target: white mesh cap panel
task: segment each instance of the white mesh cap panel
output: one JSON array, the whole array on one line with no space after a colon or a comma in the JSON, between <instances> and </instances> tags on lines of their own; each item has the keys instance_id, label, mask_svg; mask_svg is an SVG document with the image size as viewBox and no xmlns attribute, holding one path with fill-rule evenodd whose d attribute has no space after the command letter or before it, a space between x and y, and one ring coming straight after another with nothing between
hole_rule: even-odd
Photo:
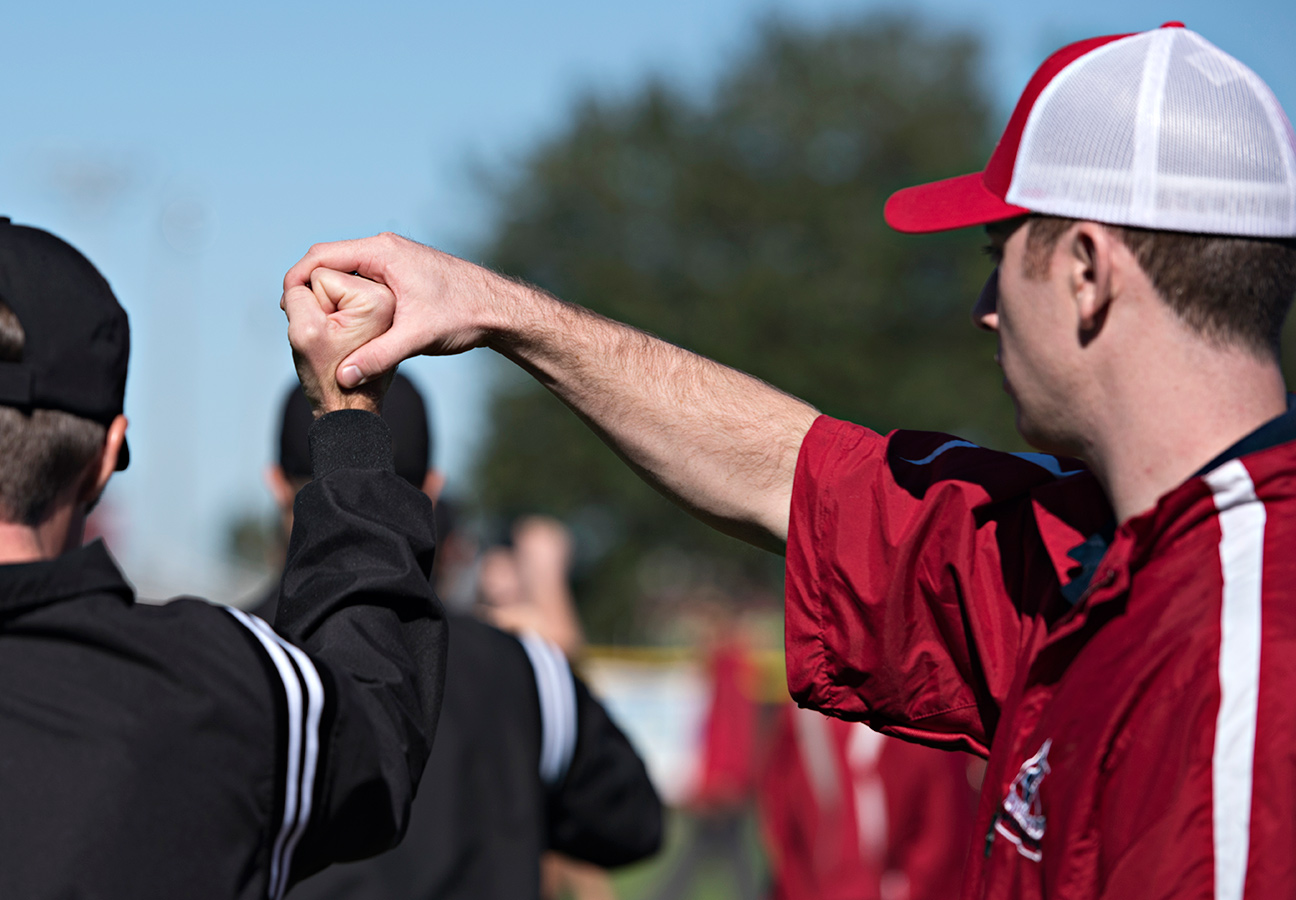
<instances>
[{"instance_id":1,"label":"white mesh cap panel","mask_svg":"<svg viewBox=\"0 0 1296 900\"><path fill-rule=\"evenodd\" d=\"M1069 64L1040 94L1027 120L1006 202L1044 213L1167 230L1258 236L1296 236L1296 138L1278 103L1258 76L1196 34L1181 28L1165 28L1111 42Z\"/></svg>"},{"instance_id":2,"label":"white mesh cap panel","mask_svg":"<svg viewBox=\"0 0 1296 900\"><path fill-rule=\"evenodd\" d=\"M1010 189L1006 198L1009 203L1052 214L1105 220L1126 211L1130 207L1140 80L1147 54L1147 44L1127 39L1113 42L1065 68L1039 96L1025 127ZM1100 67L1093 59L1102 54Z\"/></svg>"}]
</instances>

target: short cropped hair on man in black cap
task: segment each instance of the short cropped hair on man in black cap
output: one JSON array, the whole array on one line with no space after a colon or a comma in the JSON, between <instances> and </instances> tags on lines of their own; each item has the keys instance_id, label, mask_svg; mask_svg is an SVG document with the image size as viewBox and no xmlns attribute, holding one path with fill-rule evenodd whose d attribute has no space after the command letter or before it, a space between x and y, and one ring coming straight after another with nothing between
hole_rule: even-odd
<instances>
[{"instance_id":1,"label":"short cropped hair on man in black cap","mask_svg":"<svg viewBox=\"0 0 1296 900\"><path fill-rule=\"evenodd\" d=\"M514 637L462 613L447 618L451 636L446 668L446 694L435 742L411 815L410 828L400 847L373 859L330 868L303 882L288 895L293 900L539 900L541 887L540 855L550 848L601 866L624 865L654 853L661 843L662 807L640 758L554 644L534 634ZM396 471L406 482L435 498L445 481L431 464L434 436L424 400L412 382L399 373L392 379L381 414L391 433ZM283 401L277 463L269 468L267 478L287 528L291 529L295 494L310 481L308 431L313 416L301 388L292 387ZM278 585L254 612L273 619L278 601ZM446 547L449 516L438 516L439 546Z\"/></svg>"},{"instance_id":2,"label":"short cropped hair on man in black cap","mask_svg":"<svg viewBox=\"0 0 1296 900\"><path fill-rule=\"evenodd\" d=\"M25 410L4 405L0 410L0 452L10 476L0 483L0 516L6 521L34 527L48 519L56 501L70 489L77 487L98 487L97 473L87 473L87 467L103 454L108 429L100 423L60 410L46 409ZM21 364L25 343L25 334L21 324L12 311L0 300L0 363Z\"/></svg>"},{"instance_id":3,"label":"short cropped hair on man in black cap","mask_svg":"<svg viewBox=\"0 0 1296 900\"><path fill-rule=\"evenodd\" d=\"M395 474L388 431L377 414L385 378L371 392L341 392L332 386L337 358L382 327L382 316L358 315L392 306L387 290L358 278L325 276L287 309L299 374L310 390L312 484L301 490L276 627L237 610L186 597L162 606L141 605L101 540L81 547L84 518L114 472L126 465L124 390L130 337L126 315L102 277L81 254L53 234L0 221L0 554L0 897L102 897L276 900L294 883L335 860L371 856L398 840L434 733L441 697L446 632L444 618L428 581L435 545L431 502Z\"/></svg>"},{"instance_id":4,"label":"short cropped hair on man in black cap","mask_svg":"<svg viewBox=\"0 0 1296 900\"><path fill-rule=\"evenodd\" d=\"M114 470L125 468L127 461L123 407L129 334L126 318L106 283L86 260L49 234L0 221L0 359L0 455L6 475L0 482L0 560L10 561L79 544L86 515Z\"/></svg>"}]
</instances>

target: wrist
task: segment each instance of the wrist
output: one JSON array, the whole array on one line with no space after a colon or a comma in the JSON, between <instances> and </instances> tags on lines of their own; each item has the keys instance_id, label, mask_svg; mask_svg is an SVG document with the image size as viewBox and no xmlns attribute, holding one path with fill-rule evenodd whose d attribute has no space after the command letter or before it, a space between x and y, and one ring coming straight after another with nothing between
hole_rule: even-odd
<instances>
[{"instance_id":1,"label":"wrist","mask_svg":"<svg viewBox=\"0 0 1296 900\"><path fill-rule=\"evenodd\" d=\"M381 397L368 389L369 385L365 385L358 388L335 394L321 399L320 404L312 406L315 419L333 412L345 410L358 410L372 413L377 415L381 413Z\"/></svg>"},{"instance_id":2,"label":"wrist","mask_svg":"<svg viewBox=\"0 0 1296 900\"><path fill-rule=\"evenodd\" d=\"M528 356L527 350L538 342L544 333L551 330L566 304L546 291L511 277L492 273L495 280L491 294L493 299L483 331L482 345L516 361Z\"/></svg>"},{"instance_id":3,"label":"wrist","mask_svg":"<svg viewBox=\"0 0 1296 900\"><path fill-rule=\"evenodd\" d=\"M314 406L315 417L342 410L358 410L381 415L382 402L394 376L394 370L386 373L380 377L351 389L341 388L335 381L331 390L327 391L318 406Z\"/></svg>"},{"instance_id":4,"label":"wrist","mask_svg":"<svg viewBox=\"0 0 1296 900\"><path fill-rule=\"evenodd\" d=\"M384 396L393 376L391 372L355 388L342 388L331 375L318 375L309 371L303 372L299 369L304 391L310 404L314 418L318 419L330 413L347 410L362 411L380 415Z\"/></svg>"}]
</instances>

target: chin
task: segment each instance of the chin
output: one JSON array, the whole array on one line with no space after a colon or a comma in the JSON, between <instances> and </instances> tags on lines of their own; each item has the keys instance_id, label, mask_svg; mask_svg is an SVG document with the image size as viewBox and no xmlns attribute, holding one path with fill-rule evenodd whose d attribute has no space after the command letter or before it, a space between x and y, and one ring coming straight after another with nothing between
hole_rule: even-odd
<instances>
[{"instance_id":1,"label":"chin","mask_svg":"<svg viewBox=\"0 0 1296 900\"><path fill-rule=\"evenodd\" d=\"M1072 457L1079 457L1080 444L1070 432L1060 427L1063 424L1058 416L1039 416L1026 413L1018 402L1016 405L1016 428L1025 441L1035 450L1054 455Z\"/></svg>"}]
</instances>

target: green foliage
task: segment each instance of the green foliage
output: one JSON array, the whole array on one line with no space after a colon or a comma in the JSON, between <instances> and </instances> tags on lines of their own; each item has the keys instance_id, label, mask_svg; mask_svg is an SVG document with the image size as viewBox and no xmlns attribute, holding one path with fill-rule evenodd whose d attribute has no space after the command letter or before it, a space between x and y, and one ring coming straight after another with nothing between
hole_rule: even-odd
<instances>
[{"instance_id":1,"label":"green foliage","mask_svg":"<svg viewBox=\"0 0 1296 900\"><path fill-rule=\"evenodd\" d=\"M279 564L279 560L282 556L284 539L277 516L270 517L260 511L243 511L225 523L225 549L228 560L241 567L254 570L274 570Z\"/></svg>"},{"instance_id":2,"label":"green foliage","mask_svg":"<svg viewBox=\"0 0 1296 900\"><path fill-rule=\"evenodd\" d=\"M487 263L571 300L761 377L831 414L882 429L903 426L948 430L1000 445L1018 445L993 358L993 340L970 327L968 312L990 267L976 252L984 237L976 233L913 237L893 233L881 218L885 198L899 187L980 168L990 149L988 104L979 85L978 45L968 36L927 31L909 19L867 18L817 30L773 20L702 102L658 82L627 98L583 101L563 133L530 156L519 178L501 193L499 226L484 255ZM596 639L637 637L636 598L685 591L689 582L762 583L778 591L781 561L710 532L655 495L555 399L525 376L508 375L494 398L491 432L477 477L481 500L494 513L541 511L565 517L604 551L577 586L583 613Z\"/></svg>"}]
</instances>

